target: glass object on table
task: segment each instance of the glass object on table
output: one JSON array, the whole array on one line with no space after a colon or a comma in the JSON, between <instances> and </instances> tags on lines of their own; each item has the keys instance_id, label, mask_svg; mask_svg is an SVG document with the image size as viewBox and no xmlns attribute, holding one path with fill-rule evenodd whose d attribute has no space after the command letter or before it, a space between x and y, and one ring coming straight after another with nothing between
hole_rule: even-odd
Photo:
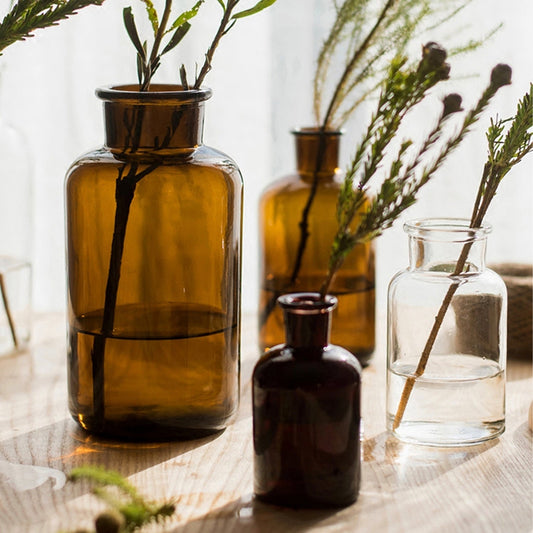
<instances>
[{"instance_id":1,"label":"glass object on table","mask_svg":"<svg viewBox=\"0 0 533 533\"><path fill-rule=\"evenodd\" d=\"M30 149L24 136L16 127L5 120L0 112L0 329L0 354L8 354L24 349L29 342L31 333L32 265L33 199L33 176Z\"/></svg>"},{"instance_id":2,"label":"glass object on table","mask_svg":"<svg viewBox=\"0 0 533 533\"><path fill-rule=\"evenodd\" d=\"M282 296L277 300L283 309L286 331L286 343L275 347L265 353L255 366L252 381L254 461L254 493L259 500L280 505L295 507L341 507L349 505L357 499L360 482L360 407L361 367L355 356L343 348L329 344L331 314L337 302L336 297L328 296L323 300L318 293L296 293Z\"/></svg>"},{"instance_id":3,"label":"glass object on table","mask_svg":"<svg viewBox=\"0 0 533 533\"><path fill-rule=\"evenodd\" d=\"M339 168L339 151L341 132L332 130L321 132L315 128L304 128L293 132L296 143L297 172L275 181L265 189L261 196L259 207L260 276L259 321L259 344L261 352L284 341L283 313L276 305L276 298L284 293L318 291L327 274L329 256L337 228L336 212L338 195L342 185L342 173ZM338 298L338 305L334 312L332 323L332 342L347 349L357 356L362 365L368 365L375 347L375 272L373 243L358 244L346 258L335 278L330 293ZM300 223L311 196L312 200L308 213L307 238L304 248L300 249L303 229Z\"/></svg>"},{"instance_id":4,"label":"glass object on table","mask_svg":"<svg viewBox=\"0 0 533 533\"><path fill-rule=\"evenodd\" d=\"M506 315L507 301L505 285L499 276L485 266L486 241L491 227L470 228L468 219L424 219L404 224L409 238L410 266L392 278L388 293L387 427L399 440L435 446L458 446L478 443L499 436L505 429Z\"/></svg>"},{"instance_id":5,"label":"glass object on table","mask_svg":"<svg viewBox=\"0 0 533 533\"><path fill-rule=\"evenodd\" d=\"M105 103L106 146L81 157L70 168L66 181L69 343L68 353L69 405L73 418L89 432L131 440L189 439L223 429L236 413L239 396L239 369L242 179L236 164L226 155L202 144L204 104L211 94L210 89L182 90L180 86L152 84L149 92L137 92L137 85L98 89L97 94Z\"/></svg>"}]
</instances>

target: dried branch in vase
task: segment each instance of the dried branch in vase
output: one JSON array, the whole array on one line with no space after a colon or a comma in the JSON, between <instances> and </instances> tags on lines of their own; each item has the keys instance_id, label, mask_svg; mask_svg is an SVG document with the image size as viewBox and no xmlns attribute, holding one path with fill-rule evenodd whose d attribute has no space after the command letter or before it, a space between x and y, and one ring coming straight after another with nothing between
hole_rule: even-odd
<instances>
[{"instance_id":1,"label":"dried branch in vase","mask_svg":"<svg viewBox=\"0 0 533 533\"><path fill-rule=\"evenodd\" d=\"M158 162L147 165L141 165L137 158L121 166L118 172L115 195L116 201L116 208L109 266L106 284L101 334L94 337L92 353L93 403L95 426L103 424L105 408L104 403L104 354L107 340L113 333L117 300L126 232L131 205L139 182L160 166ZM141 43L131 8L125 8L123 12L125 28L137 52L137 69L140 93L149 91L153 77L161 62L161 57L176 47L182 40L190 29L190 22L199 12L203 0L197 1L191 9L183 12L171 23L172 0L166 0L163 13L160 17L151 0L142 0L146 7L147 14L153 30L153 41L150 52L146 43ZM198 89L211 68L214 54L223 36L227 34L239 19L258 13L273 4L275 0L261 0L252 7L236 13L237 6L241 5L241 0L219 0L223 13L218 27L206 54L203 66L195 82L194 89ZM124 123L130 123L129 143L123 152L132 155L138 151L143 126L144 110L141 106L136 110L133 119L124 118ZM182 118L178 115L169 118L168 133L157 150L164 149L171 141ZM183 90L188 88L186 68L182 65L179 71ZM167 35L171 36L163 47L163 41ZM160 141L154 139L154 145Z\"/></svg>"},{"instance_id":2,"label":"dried branch in vase","mask_svg":"<svg viewBox=\"0 0 533 533\"><path fill-rule=\"evenodd\" d=\"M424 0L388 0L376 3L369 0L345 0L334 3L335 13L334 21L318 55L313 84L313 110L319 141L312 185L298 223L299 239L294 252L294 262L284 285L276 290L259 311L259 326L263 329L276 305L277 296L293 290L298 279L310 237L310 214L316 198L320 169L325 148L327 133L340 128L365 100L379 91L387 78L389 65L397 57L404 56L407 46L415 36L426 29L433 29L460 16L469 3L450 0L429 3ZM485 37L457 47L456 52L466 52L477 48L499 28L495 28Z\"/></svg>"},{"instance_id":3,"label":"dried branch in vase","mask_svg":"<svg viewBox=\"0 0 533 533\"><path fill-rule=\"evenodd\" d=\"M491 124L486 135L488 143L488 158L483 170L470 222L470 228L478 228L482 226L485 215L494 197L501 182L514 166L533 150L533 84L530 84L529 90L518 103L516 113L511 119L491 119ZM404 386L393 424L393 430L400 426L409 398L417 379L424 373L431 351L453 297L459 286L459 281L451 283L438 312L415 371L412 376L408 378ZM495 92L499 86L509 84L511 80L511 69L503 64L494 71L490 90ZM461 274L464 270L472 243L466 243L462 250L454 271L450 276L451 280Z\"/></svg>"},{"instance_id":4,"label":"dried branch in vase","mask_svg":"<svg viewBox=\"0 0 533 533\"><path fill-rule=\"evenodd\" d=\"M419 191L431 179L447 158L460 144L489 103L492 98L501 87L510 83L511 71L509 65L499 64L492 70L490 82L475 106L466 114L461 127L457 133L445 141L438 154L431 163L417 172L422 163L423 157L439 140L443 133L442 128L450 114L461 111L461 100L458 94L447 95L443 102L443 109L436 125L416 152L414 159L409 163L404 162L413 141L408 140L403 142L376 196L363 214L361 221L354 231L350 226L360 206L365 189L383 157L383 145L391 134L387 131L393 126L383 123L376 112L351 164L345 180L345 185L339 199L338 214L339 229L333 244L330 258L328 275L321 289L322 295L327 293L332 280L344 259L357 243L375 238L392 225L402 212L413 204ZM378 105L378 111L382 101L403 104L401 99L396 102L394 91L397 86L402 87L401 83L395 83L385 87ZM355 175L363 164L359 179L360 186L355 192L353 186ZM399 107L394 113L402 113L403 107ZM439 50L433 46L428 50ZM364 156L368 152L366 159L362 164Z\"/></svg>"}]
</instances>

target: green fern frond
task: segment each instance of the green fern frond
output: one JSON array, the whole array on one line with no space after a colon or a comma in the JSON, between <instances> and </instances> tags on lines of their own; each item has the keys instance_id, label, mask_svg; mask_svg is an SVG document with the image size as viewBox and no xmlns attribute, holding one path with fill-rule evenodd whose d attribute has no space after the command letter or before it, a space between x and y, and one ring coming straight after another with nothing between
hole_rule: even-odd
<instances>
[{"instance_id":1,"label":"green fern frond","mask_svg":"<svg viewBox=\"0 0 533 533\"><path fill-rule=\"evenodd\" d=\"M92 5L101 5L103 0L20 0L14 4L9 12L5 16L0 24L0 53L7 47L17 41L33 37L35 31L56 25L61 21L75 14L82 8Z\"/></svg>"}]
</instances>

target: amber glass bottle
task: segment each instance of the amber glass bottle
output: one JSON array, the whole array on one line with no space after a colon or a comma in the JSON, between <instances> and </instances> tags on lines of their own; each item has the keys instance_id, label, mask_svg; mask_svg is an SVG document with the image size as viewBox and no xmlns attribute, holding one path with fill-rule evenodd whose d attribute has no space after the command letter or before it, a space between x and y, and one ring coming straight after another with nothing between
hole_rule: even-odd
<instances>
[{"instance_id":1,"label":"amber glass bottle","mask_svg":"<svg viewBox=\"0 0 533 533\"><path fill-rule=\"evenodd\" d=\"M259 210L260 272L259 331L259 341L261 351L283 342L284 334L282 311L274 305L279 294L303 291L318 291L326 276L330 251L337 228L336 211L338 195L343 180L338 166L340 131L328 131L321 133L314 128L295 131L297 162L297 173L275 181L261 195ZM356 355L363 365L367 365L375 346L375 292L374 249L372 243L358 245L347 257L337 275L329 292L338 298L338 306L334 313L332 331L332 342L346 348ZM313 198L308 212L307 239L302 254L300 248L302 229L301 220L311 194Z\"/></svg>"},{"instance_id":2,"label":"amber glass bottle","mask_svg":"<svg viewBox=\"0 0 533 533\"><path fill-rule=\"evenodd\" d=\"M72 415L85 430L126 439L190 438L224 428L237 409L239 388L240 264L242 181L238 168L229 157L202 144L204 102L211 94L208 89L184 91L178 86L154 85L148 93L138 93L135 85L101 89L96 94L105 102L106 146L79 158L67 173L66 190L69 339L68 361L69 405Z\"/></svg>"},{"instance_id":3,"label":"amber glass bottle","mask_svg":"<svg viewBox=\"0 0 533 533\"><path fill-rule=\"evenodd\" d=\"M252 379L254 457L254 491L258 499L275 504L296 507L340 507L349 505L357 499L360 481L360 407L361 366L353 355L343 348L329 344L330 316L337 299L328 295L323 301L318 293L298 293L281 296L278 301L284 312L287 343L266 352L256 365Z\"/></svg>"}]
</instances>

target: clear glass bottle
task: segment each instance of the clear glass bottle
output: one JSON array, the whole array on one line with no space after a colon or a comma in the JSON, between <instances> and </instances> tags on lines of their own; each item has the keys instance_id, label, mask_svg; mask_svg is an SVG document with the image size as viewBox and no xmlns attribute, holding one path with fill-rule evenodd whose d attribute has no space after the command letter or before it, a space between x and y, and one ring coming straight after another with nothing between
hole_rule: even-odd
<instances>
[{"instance_id":1,"label":"clear glass bottle","mask_svg":"<svg viewBox=\"0 0 533 533\"><path fill-rule=\"evenodd\" d=\"M75 420L86 430L124 439L141 440L192 438L224 428L237 410L239 389L239 366L242 176L230 157L202 144L204 103L212 93L207 89L184 91L178 86L153 84L149 92L138 93L136 85L99 89L96 94L104 101L106 146L79 158L69 170L66 183L69 336L68 365L70 409Z\"/></svg>"},{"instance_id":2,"label":"clear glass bottle","mask_svg":"<svg viewBox=\"0 0 533 533\"><path fill-rule=\"evenodd\" d=\"M257 498L263 501L291 507L340 507L349 505L357 499L360 482L360 405L361 367L354 355L343 348L329 344L331 314L338 301L331 295L322 300L318 293L296 293L281 296L278 301L283 310L286 330L286 343L267 351L255 366L252 381L254 461L254 491Z\"/></svg>"},{"instance_id":3,"label":"clear glass bottle","mask_svg":"<svg viewBox=\"0 0 533 533\"><path fill-rule=\"evenodd\" d=\"M259 318L259 343L261 351L283 342L284 331L282 310L275 305L277 297L284 293L319 290L326 276L330 252L337 226L336 212L338 196L342 183L342 173L339 168L339 151L341 132L335 131L321 132L314 127L294 131L296 147L297 173L286 176L272 183L262 193L259 206L260 279ZM369 362L375 346L375 275L373 243L358 244L347 257L336 276L329 292L338 298L338 306L334 312L332 323L332 342L347 349L357 356L362 365L366 366ZM302 216L311 195L313 199L308 214L307 238L304 251L300 254Z\"/></svg>"},{"instance_id":4,"label":"clear glass bottle","mask_svg":"<svg viewBox=\"0 0 533 533\"><path fill-rule=\"evenodd\" d=\"M28 144L20 131L4 120L0 113L0 159L2 167L2 175L0 181L0 355L14 352L25 348L30 340L31 326L32 269L31 265L32 253L33 211L33 178L31 158Z\"/></svg>"},{"instance_id":5,"label":"clear glass bottle","mask_svg":"<svg viewBox=\"0 0 533 533\"><path fill-rule=\"evenodd\" d=\"M485 266L485 252L490 226L472 229L466 219L424 219L406 223L404 228L409 237L410 266L396 275L390 283L388 297L387 427L395 436L404 441L437 446L458 446L478 443L502 434L505 427L505 392L507 299L505 285L499 276Z\"/></svg>"}]
</instances>

